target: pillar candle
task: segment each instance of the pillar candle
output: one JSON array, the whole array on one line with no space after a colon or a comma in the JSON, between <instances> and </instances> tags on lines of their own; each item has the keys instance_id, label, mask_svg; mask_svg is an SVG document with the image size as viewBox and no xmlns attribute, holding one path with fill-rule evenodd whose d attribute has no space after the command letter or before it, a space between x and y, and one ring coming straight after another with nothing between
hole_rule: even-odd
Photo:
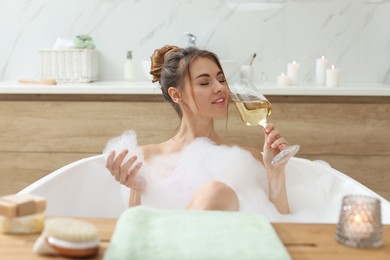
<instances>
[{"instance_id":1,"label":"pillar candle","mask_svg":"<svg viewBox=\"0 0 390 260\"><path fill-rule=\"evenodd\" d=\"M289 86L290 81L288 76L283 73L277 77L277 85L278 87L282 87Z\"/></svg>"},{"instance_id":2,"label":"pillar candle","mask_svg":"<svg viewBox=\"0 0 390 260\"><path fill-rule=\"evenodd\" d=\"M335 67L333 64L331 68L326 70L326 87L335 87L339 86L339 69L335 68Z\"/></svg>"},{"instance_id":3,"label":"pillar candle","mask_svg":"<svg viewBox=\"0 0 390 260\"><path fill-rule=\"evenodd\" d=\"M290 84L293 85L297 85L298 83L298 78L300 65L294 61L292 63L288 63L287 70L287 75L290 79Z\"/></svg>"},{"instance_id":4,"label":"pillar candle","mask_svg":"<svg viewBox=\"0 0 390 260\"><path fill-rule=\"evenodd\" d=\"M316 84L319 85L323 86L325 85L326 73L327 66L328 60L324 58L324 56L320 57L322 58L316 60Z\"/></svg>"}]
</instances>

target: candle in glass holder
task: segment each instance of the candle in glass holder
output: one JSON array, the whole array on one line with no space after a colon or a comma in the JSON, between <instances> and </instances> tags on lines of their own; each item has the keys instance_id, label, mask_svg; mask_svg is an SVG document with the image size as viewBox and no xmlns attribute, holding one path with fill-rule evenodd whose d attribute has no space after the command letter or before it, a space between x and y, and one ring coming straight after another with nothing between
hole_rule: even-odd
<instances>
[{"instance_id":1,"label":"candle in glass holder","mask_svg":"<svg viewBox=\"0 0 390 260\"><path fill-rule=\"evenodd\" d=\"M372 197L361 195L350 195L343 198L339 221L336 228L336 240L339 242L348 246L369 248L372 247L378 247L383 245L383 229L381 221L381 217L380 200Z\"/></svg>"},{"instance_id":2,"label":"candle in glass holder","mask_svg":"<svg viewBox=\"0 0 390 260\"><path fill-rule=\"evenodd\" d=\"M364 239L370 237L373 231L371 212L362 210L354 210L354 212L348 217L349 219L350 220L345 223L345 234L349 237L351 237L357 239Z\"/></svg>"}]
</instances>

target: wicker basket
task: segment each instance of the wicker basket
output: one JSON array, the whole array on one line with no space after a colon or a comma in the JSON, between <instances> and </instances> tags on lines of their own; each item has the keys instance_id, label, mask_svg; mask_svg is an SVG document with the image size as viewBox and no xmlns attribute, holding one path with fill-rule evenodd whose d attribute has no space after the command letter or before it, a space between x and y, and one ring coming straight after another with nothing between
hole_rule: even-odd
<instances>
[{"instance_id":1,"label":"wicker basket","mask_svg":"<svg viewBox=\"0 0 390 260\"><path fill-rule=\"evenodd\" d=\"M42 79L54 79L58 82L69 83L83 83L95 81L98 79L98 53L96 49L43 49L39 51L41 68L40 73Z\"/></svg>"}]
</instances>

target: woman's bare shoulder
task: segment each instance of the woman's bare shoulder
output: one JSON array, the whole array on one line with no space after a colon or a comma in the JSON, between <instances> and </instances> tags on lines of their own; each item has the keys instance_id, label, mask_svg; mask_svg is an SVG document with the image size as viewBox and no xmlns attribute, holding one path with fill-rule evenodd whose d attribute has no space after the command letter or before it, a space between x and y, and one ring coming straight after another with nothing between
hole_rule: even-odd
<instances>
[{"instance_id":1,"label":"woman's bare shoulder","mask_svg":"<svg viewBox=\"0 0 390 260\"><path fill-rule=\"evenodd\" d=\"M140 147L144 155L144 159L147 161L151 158L157 155L162 153L162 151L161 144L147 144Z\"/></svg>"},{"instance_id":2,"label":"woman's bare shoulder","mask_svg":"<svg viewBox=\"0 0 390 260\"><path fill-rule=\"evenodd\" d=\"M170 141L171 140L167 140L167 141L161 143L155 144L149 144L141 146L140 147L142 150L144 155L144 159L147 161L154 157L155 156L165 154L169 154L177 151Z\"/></svg>"}]
</instances>

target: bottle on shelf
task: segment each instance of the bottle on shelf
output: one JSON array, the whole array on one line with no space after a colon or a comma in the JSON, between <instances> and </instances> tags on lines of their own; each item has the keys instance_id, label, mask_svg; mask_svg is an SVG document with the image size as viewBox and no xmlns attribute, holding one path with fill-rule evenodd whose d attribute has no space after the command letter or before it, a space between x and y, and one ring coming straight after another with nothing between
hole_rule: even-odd
<instances>
[{"instance_id":1,"label":"bottle on shelf","mask_svg":"<svg viewBox=\"0 0 390 260\"><path fill-rule=\"evenodd\" d=\"M124 80L129 81L131 81L135 79L135 66L132 55L132 51L128 51L127 54L127 56L124 65Z\"/></svg>"}]
</instances>

